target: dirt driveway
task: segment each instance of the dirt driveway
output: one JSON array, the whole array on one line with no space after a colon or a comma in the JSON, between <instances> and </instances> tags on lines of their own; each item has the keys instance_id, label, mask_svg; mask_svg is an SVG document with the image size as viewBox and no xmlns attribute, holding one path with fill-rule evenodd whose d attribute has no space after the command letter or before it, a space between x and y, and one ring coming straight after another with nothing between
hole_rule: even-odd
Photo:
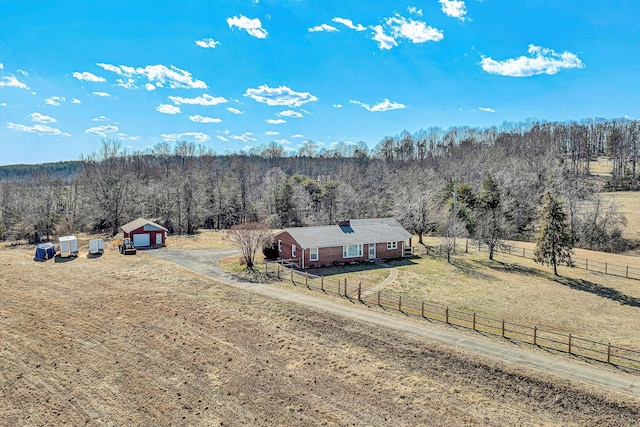
<instances>
[{"instance_id":1,"label":"dirt driveway","mask_svg":"<svg viewBox=\"0 0 640 427\"><path fill-rule=\"evenodd\" d=\"M217 263L220 259L239 253L235 250L164 250L154 251L153 255L175 263L207 276L216 278L234 286L252 290L261 294L323 310L335 314L431 339L496 358L521 364L592 383L598 386L610 387L640 397L640 376L617 372L577 362L568 358L518 347L510 344L489 339L452 328L418 321L415 319L392 317L378 311L351 304L347 305L334 302L318 296L303 294L272 286L242 281L218 267Z\"/></svg>"}]
</instances>

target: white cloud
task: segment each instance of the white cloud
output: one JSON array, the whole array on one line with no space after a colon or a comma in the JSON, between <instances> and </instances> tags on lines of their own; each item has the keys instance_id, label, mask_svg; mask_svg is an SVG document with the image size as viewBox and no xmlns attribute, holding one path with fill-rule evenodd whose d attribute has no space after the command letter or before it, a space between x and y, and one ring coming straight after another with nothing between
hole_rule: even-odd
<instances>
[{"instance_id":1,"label":"white cloud","mask_svg":"<svg viewBox=\"0 0 640 427\"><path fill-rule=\"evenodd\" d=\"M280 139L273 141L279 144L285 145L290 144L290 143L291 142L286 139Z\"/></svg>"},{"instance_id":2,"label":"white cloud","mask_svg":"<svg viewBox=\"0 0 640 427\"><path fill-rule=\"evenodd\" d=\"M343 107L342 104L333 104L333 107L336 108L341 108Z\"/></svg>"},{"instance_id":3,"label":"white cloud","mask_svg":"<svg viewBox=\"0 0 640 427\"><path fill-rule=\"evenodd\" d=\"M70 101L74 104L81 104L81 101L79 99L75 98L74 98Z\"/></svg>"},{"instance_id":4,"label":"white cloud","mask_svg":"<svg viewBox=\"0 0 640 427\"><path fill-rule=\"evenodd\" d=\"M107 136L107 133L115 132L119 130L117 126L111 125L102 125L104 126L99 126L90 128L85 130L85 133L89 134L93 134L105 137Z\"/></svg>"},{"instance_id":5,"label":"white cloud","mask_svg":"<svg viewBox=\"0 0 640 427\"><path fill-rule=\"evenodd\" d=\"M235 17L231 17L226 20L230 28L234 27L244 30L249 34L257 38L262 39L266 38L268 34L266 30L262 28L262 24L259 18L251 19L246 17L242 15Z\"/></svg>"},{"instance_id":6,"label":"white cloud","mask_svg":"<svg viewBox=\"0 0 640 427\"><path fill-rule=\"evenodd\" d=\"M4 76L0 78L0 87L15 87L21 89L30 89L27 85L21 82L14 76Z\"/></svg>"},{"instance_id":7,"label":"white cloud","mask_svg":"<svg viewBox=\"0 0 640 427\"><path fill-rule=\"evenodd\" d=\"M49 105L56 106L60 106L63 101L64 103L66 99L65 97L57 96L52 96L54 97L47 98L45 99L45 103Z\"/></svg>"},{"instance_id":8,"label":"white cloud","mask_svg":"<svg viewBox=\"0 0 640 427\"><path fill-rule=\"evenodd\" d=\"M189 116L189 119L194 122L205 123L219 123L223 121L219 118L207 117L199 115L193 115Z\"/></svg>"},{"instance_id":9,"label":"white cloud","mask_svg":"<svg viewBox=\"0 0 640 427\"><path fill-rule=\"evenodd\" d=\"M390 28L394 37L402 37L408 39L414 43L423 43L429 41L439 41L443 39L443 31L426 25L426 22L410 19L412 18L407 19L399 15L387 19L387 24Z\"/></svg>"},{"instance_id":10,"label":"white cloud","mask_svg":"<svg viewBox=\"0 0 640 427\"><path fill-rule=\"evenodd\" d=\"M240 135L230 135L230 139L243 142L256 141L256 140L257 139L252 137L252 133L246 132Z\"/></svg>"},{"instance_id":11,"label":"white cloud","mask_svg":"<svg viewBox=\"0 0 640 427\"><path fill-rule=\"evenodd\" d=\"M73 77L79 80L93 82L105 82L106 80L105 78L98 76L95 75L89 72L73 72Z\"/></svg>"},{"instance_id":12,"label":"white cloud","mask_svg":"<svg viewBox=\"0 0 640 427\"><path fill-rule=\"evenodd\" d=\"M116 81L116 85L120 87L122 87L126 89L133 89L137 88L135 81L133 78L128 78L126 79L117 79Z\"/></svg>"},{"instance_id":13,"label":"white cloud","mask_svg":"<svg viewBox=\"0 0 640 427\"><path fill-rule=\"evenodd\" d=\"M97 63L97 65L106 70L117 74L120 76L131 79L135 79L139 77L146 78L149 83L154 83L158 87L163 87L166 85L173 89L178 88L194 88L207 89L206 83L200 80L194 80L190 72L178 68L172 65L169 68L164 65L149 65L145 67L134 67L122 65L118 66L110 64L101 63ZM124 87L132 88L133 86L129 85ZM127 84L122 79L122 83L126 85Z\"/></svg>"},{"instance_id":14,"label":"white cloud","mask_svg":"<svg viewBox=\"0 0 640 427\"><path fill-rule=\"evenodd\" d=\"M308 92L296 92L286 86L282 86L275 88L271 88L265 84L257 88L249 88L243 96L248 96L258 102L265 103L271 106L278 106L299 107L304 104L310 102L314 102L319 99Z\"/></svg>"},{"instance_id":15,"label":"white cloud","mask_svg":"<svg viewBox=\"0 0 640 427\"><path fill-rule=\"evenodd\" d=\"M349 102L360 106L371 112L381 112L393 110L406 108L406 105L396 102L392 102L388 99L384 99L384 100L372 106L355 100L351 100Z\"/></svg>"},{"instance_id":16,"label":"white cloud","mask_svg":"<svg viewBox=\"0 0 640 427\"><path fill-rule=\"evenodd\" d=\"M229 107L225 109L232 113L237 115L241 114L245 113L244 112L232 107Z\"/></svg>"},{"instance_id":17,"label":"white cloud","mask_svg":"<svg viewBox=\"0 0 640 427\"><path fill-rule=\"evenodd\" d=\"M275 136L280 134L280 132L274 131L267 131L266 130L265 135L270 136Z\"/></svg>"},{"instance_id":18,"label":"white cloud","mask_svg":"<svg viewBox=\"0 0 640 427\"><path fill-rule=\"evenodd\" d=\"M35 133L39 135L54 135L71 136L70 134L62 131L56 128L51 127L47 125L38 123L33 126L27 126L10 122L6 123L8 128L21 132Z\"/></svg>"},{"instance_id":19,"label":"white cloud","mask_svg":"<svg viewBox=\"0 0 640 427\"><path fill-rule=\"evenodd\" d=\"M37 112L33 112L35 113L32 113L28 116L32 121L42 123L52 123L57 122L57 119L51 117Z\"/></svg>"},{"instance_id":20,"label":"white cloud","mask_svg":"<svg viewBox=\"0 0 640 427\"><path fill-rule=\"evenodd\" d=\"M222 141L227 142L229 141L229 139L221 135L216 135L216 138Z\"/></svg>"},{"instance_id":21,"label":"white cloud","mask_svg":"<svg viewBox=\"0 0 640 427\"><path fill-rule=\"evenodd\" d=\"M222 43L211 38L203 38L203 39L195 41L195 44L201 47L206 48L215 48Z\"/></svg>"},{"instance_id":22,"label":"white cloud","mask_svg":"<svg viewBox=\"0 0 640 427\"><path fill-rule=\"evenodd\" d=\"M111 97L111 94L110 94L106 92L93 92L91 93L95 96L104 97Z\"/></svg>"},{"instance_id":23,"label":"white cloud","mask_svg":"<svg viewBox=\"0 0 640 427\"><path fill-rule=\"evenodd\" d=\"M407 10L410 14L414 14L418 16L422 16L423 14L423 13L422 9L417 9L417 7L413 6L409 6L408 8L407 6Z\"/></svg>"},{"instance_id":24,"label":"white cloud","mask_svg":"<svg viewBox=\"0 0 640 427\"><path fill-rule=\"evenodd\" d=\"M99 121L110 121L110 118L107 117L103 115L101 115L101 116L93 118L92 121L98 122Z\"/></svg>"},{"instance_id":25,"label":"white cloud","mask_svg":"<svg viewBox=\"0 0 640 427\"><path fill-rule=\"evenodd\" d=\"M325 23L323 23L323 24L308 28L308 32L335 32L339 30L337 28Z\"/></svg>"},{"instance_id":26,"label":"white cloud","mask_svg":"<svg viewBox=\"0 0 640 427\"><path fill-rule=\"evenodd\" d=\"M481 107L480 106L479 111L491 113L495 113L495 110L493 108L485 107Z\"/></svg>"},{"instance_id":27,"label":"white cloud","mask_svg":"<svg viewBox=\"0 0 640 427\"><path fill-rule=\"evenodd\" d=\"M173 96L169 96L169 99L178 105L183 104L197 105L206 106L212 106L228 102L228 100L223 97L215 97L205 94L195 98L186 98Z\"/></svg>"},{"instance_id":28,"label":"white cloud","mask_svg":"<svg viewBox=\"0 0 640 427\"><path fill-rule=\"evenodd\" d=\"M169 104L161 104L155 109L159 112L166 114L172 114L172 115L180 113L181 111L179 107Z\"/></svg>"},{"instance_id":29,"label":"white cloud","mask_svg":"<svg viewBox=\"0 0 640 427\"><path fill-rule=\"evenodd\" d=\"M285 117L300 118L304 116L300 113L292 110L286 110L277 114L278 116Z\"/></svg>"},{"instance_id":30,"label":"white cloud","mask_svg":"<svg viewBox=\"0 0 640 427\"><path fill-rule=\"evenodd\" d=\"M150 83L146 83L144 86L144 88L148 91L152 91L156 90L156 86L154 84Z\"/></svg>"},{"instance_id":31,"label":"white cloud","mask_svg":"<svg viewBox=\"0 0 640 427\"><path fill-rule=\"evenodd\" d=\"M4 64L2 63L0 63L0 69L4 69Z\"/></svg>"},{"instance_id":32,"label":"white cloud","mask_svg":"<svg viewBox=\"0 0 640 427\"><path fill-rule=\"evenodd\" d=\"M266 122L270 124L274 124L274 125L286 123L286 120L280 119L267 119Z\"/></svg>"},{"instance_id":33,"label":"white cloud","mask_svg":"<svg viewBox=\"0 0 640 427\"><path fill-rule=\"evenodd\" d=\"M300 134L295 134L290 137L292 138L304 138L304 135Z\"/></svg>"},{"instance_id":34,"label":"white cloud","mask_svg":"<svg viewBox=\"0 0 640 427\"><path fill-rule=\"evenodd\" d=\"M373 28L374 34L373 40L377 41L380 49L384 49L388 50L398 45L398 44L394 38L384 33L383 27L381 25L377 25Z\"/></svg>"},{"instance_id":35,"label":"white cloud","mask_svg":"<svg viewBox=\"0 0 640 427\"><path fill-rule=\"evenodd\" d=\"M530 44L528 50L530 57L522 56L501 61L497 61L488 57L483 57L480 63L483 70L491 74L514 77L525 77L542 74L554 75L562 69L581 68L585 68L584 63L573 53L566 51L560 54L556 53L554 50Z\"/></svg>"},{"instance_id":36,"label":"white cloud","mask_svg":"<svg viewBox=\"0 0 640 427\"><path fill-rule=\"evenodd\" d=\"M337 17L335 17L331 20L334 22L342 24L353 30L358 31L363 31L367 28L361 24L354 25L353 21L349 19Z\"/></svg>"},{"instance_id":37,"label":"white cloud","mask_svg":"<svg viewBox=\"0 0 640 427\"><path fill-rule=\"evenodd\" d=\"M447 16L456 18L462 21L465 21L466 9L465 2L461 0L439 0L439 2L442 6L441 7L442 12Z\"/></svg>"},{"instance_id":38,"label":"white cloud","mask_svg":"<svg viewBox=\"0 0 640 427\"><path fill-rule=\"evenodd\" d=\"M161 136L166 140L175 142L180 141L187 139L192 139L196 142L201 143L207 142L210 138L210 136L206 134L199 132L184 132L186 133L172 134L162 134Z\"/></svg>"},{"instance_id":39,"label":"white cloud","mask_svg":"<svg viewBox=\"0 0 640 427\"><path fill-rule=\"evenodd\" d=\"M24 76L28 76L29 74L28 72L20 69L18 69L17 72L18 73Z\"/></svg>"}]
</instances>

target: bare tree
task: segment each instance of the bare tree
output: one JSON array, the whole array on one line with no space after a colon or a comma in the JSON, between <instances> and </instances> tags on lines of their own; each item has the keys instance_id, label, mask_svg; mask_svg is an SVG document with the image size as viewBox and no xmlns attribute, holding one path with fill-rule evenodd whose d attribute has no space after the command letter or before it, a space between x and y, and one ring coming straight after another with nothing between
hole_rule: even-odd
<instances>
[{"instance_id":1,"label":"bare tree","mask_svg":"<svg viewBox=\"0 0 640 427\"><path fill-rule=\"evenodd\" d=\"M272 242L273 237L270 229L265 224L257 223L244 223L232 227L228 232L227 237L228 241L235 245L241 252L245 262L247 270L253 270L255 258L257 252L262 250L266 245Z\"/></svg>"}]
</instances>

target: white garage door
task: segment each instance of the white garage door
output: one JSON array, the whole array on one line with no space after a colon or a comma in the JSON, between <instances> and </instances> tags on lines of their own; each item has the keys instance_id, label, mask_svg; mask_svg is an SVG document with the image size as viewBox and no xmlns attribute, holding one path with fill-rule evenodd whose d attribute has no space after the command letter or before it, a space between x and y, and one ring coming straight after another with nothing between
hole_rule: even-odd
<instances>
[{"instance_id":1,"label":"white garage door","mask_svg":"<svg viewBox=\"0 0 640 427\"><path fill-rule=\"evenodd\" d=\"M150 246L150 235L148 234L134 234L133 237L133 243L135 247L143 247Z\"/></svg>"}]
</instances>

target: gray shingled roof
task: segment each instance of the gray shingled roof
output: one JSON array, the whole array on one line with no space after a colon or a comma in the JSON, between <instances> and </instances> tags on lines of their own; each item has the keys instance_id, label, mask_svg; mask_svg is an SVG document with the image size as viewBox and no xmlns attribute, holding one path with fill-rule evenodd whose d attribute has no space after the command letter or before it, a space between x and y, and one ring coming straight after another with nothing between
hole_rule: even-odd
<instances>
[{"instance_id":1,"label":"gray shingled roof","mask_svg":"<svg viewBox=\"0 0 640 427\"><path fill-rule=\"evenodd\" d=\"M120 227L124 232L128 233L141 227L148 225L161 230L168 231L165 227L143 218L139 218L126 224Z\"/></svg>"},{"instance_id":2,"label":"gray shingled roof","mask_svg":"<svg viewBox=\"0 0 640 427\"><path fill-rule=\"evenodd\" d=\"M303 248L322 247L330 247L359 244L376 243L399 241L404 241L413 236L408 232L393 218L376 218L374 219L352 219L349 226L341 226L337 225L325 226L305 227L287 228L282 231L289 233Z\"/></svg>"}]
</instances>

